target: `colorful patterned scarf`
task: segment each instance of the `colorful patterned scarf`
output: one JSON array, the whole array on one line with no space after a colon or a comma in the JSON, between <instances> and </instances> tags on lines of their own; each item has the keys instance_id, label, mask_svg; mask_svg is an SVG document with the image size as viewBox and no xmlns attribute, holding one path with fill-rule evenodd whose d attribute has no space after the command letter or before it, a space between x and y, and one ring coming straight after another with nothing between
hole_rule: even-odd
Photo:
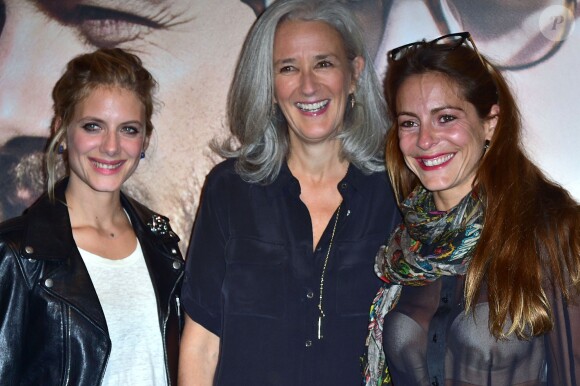
<instances>
[{"instance_id":1,"label":"colorful patterned scarf","mask_svg":"<svg viewBox=\"0 0 580 386\"><path fill-rule=\"evenodd\" d=\"M371 306L366 358L363 358L364 386L389 385L391 381L383 349L382 329L385 315L396 306L403 285L423 286L430 283L442 276L465 275L470 260L481 233L483 221L483 206L476 193L472 192L462 199L459 204L447 212L436 210L432 193L420 186L400 205L405 220L391 235L388 245L381 247L376 257L375 272L386 284L381 287Z\"/></svg>"}]
</instances>

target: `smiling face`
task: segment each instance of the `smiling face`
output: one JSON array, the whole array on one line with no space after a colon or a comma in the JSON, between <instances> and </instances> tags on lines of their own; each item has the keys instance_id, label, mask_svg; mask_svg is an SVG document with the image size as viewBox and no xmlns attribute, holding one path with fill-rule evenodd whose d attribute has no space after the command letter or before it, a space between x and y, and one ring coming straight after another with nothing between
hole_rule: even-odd
<instances>
[{"instance_id":1,"label":"smiling face","mask_svg":"<svg viewBox=\"0 0 580 386\"><path fill-rule=\"evenodd\" d=\"M328 24L318 21L285 21L278 26L274 42L274 86L275 100L287 120L291 140L291 144L300 141L306 143L318 143L333 137L342 126L349 93L354 92L357 79L364 65L363 59L358 57L353 60L348 60L340 34Z\"/></svg>"},{"instance_id":2,"label":"smiling face","mask_svg":"<svg viewBox=\"0 0 580 386\"><path fill-rule=\"evenodd\" d=\"M425 188L433 192L436 205L439 210L447 210L455 206L466 195L471 191L478 165L483 155L485 140L491 140L499 109L497 105L492 106L489 116L485 120L479 117L473 104L465 100L456 84L443 75L435 73L427 73L409 76L400 86L396 98L399 145L407 165L414 174L418 177Z\"/></svg>"},{"instance_id":3,"label":"smiling face","mask_svg":"<svg viewBox=\"0 0 580 386\"><path fill-rule=\"evenodd\" d=\"M12 153L25 156L36 150L41 161L44 142L28 136L48 138L52 113L51 90L69 60L76 55L104 47L118 47L138 55L160 85L156 97L161 103L153 118L155 129L146 158L126 187L131 195L171 218L174 229L183 236L189 232L203 179L216 160L208 149L208 142L216 135L225 135L227 129L224 124L225 103L229 85L243 40L255 16L249 6L238 0L222 0L217 8L214 1L200 0L72 0L60 1L38 0L5 0L0 2L5 8L5 23L0 22L0 146L15 138L23 140L8 149L0 149L0 168L15 169ZM13 173L22 176L24 186L37 181L36 172L42 169L42 163L26 162L29 171L22 173L22 165ZM7 193L2 194L3 204L14 206L17 214L42 193L42 188L30 193L32 200L8 202ZM17 189L16 183L0 178L6 189Z\"/></svg>"},{"instance_id":4,"label":"smiling face","mask_svg":"<svg viewBox=\"0 0 580 386\"><path fill-rule=\"evenodd\" d=\"M75 108L73 116L67 130L67 141L68 162L70 170L69 191L78 192L109 192L118 193L122 185L132 174L138 165L141 152L145 149L147 142L145 134L145 108L135 93L124 89L100 86L94 89Z\"/></svg>"}]
</instances>

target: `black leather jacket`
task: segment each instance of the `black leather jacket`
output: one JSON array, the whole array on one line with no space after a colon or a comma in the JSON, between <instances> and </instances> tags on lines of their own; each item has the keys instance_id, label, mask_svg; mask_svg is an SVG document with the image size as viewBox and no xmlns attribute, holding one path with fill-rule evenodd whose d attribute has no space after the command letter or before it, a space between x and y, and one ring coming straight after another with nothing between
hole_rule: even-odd
<instances>
[{"instance_id":1,"label":"black leather jacket","mask_svg":"<svg viewBox=\"0 0 580 386\"><path fill-rule=\"evenodd\" d=\"M100 385L106 368L111 346L104 314L88 273L74 241L64 195L66 180L55 188L56 202L52 204L46 195L42 197L20 217L6 221L0 225L0 385L72 385L77 386ZM143 251L157 298L160 328L164 339L165 360L170 384L176 384L179 339L181 320L179 298L181 281L183 274L183 259L178 248L179 239L169 228L168 220L128 197L122 194L122 205L128 214Z\"/></svg>"}]
</instances>

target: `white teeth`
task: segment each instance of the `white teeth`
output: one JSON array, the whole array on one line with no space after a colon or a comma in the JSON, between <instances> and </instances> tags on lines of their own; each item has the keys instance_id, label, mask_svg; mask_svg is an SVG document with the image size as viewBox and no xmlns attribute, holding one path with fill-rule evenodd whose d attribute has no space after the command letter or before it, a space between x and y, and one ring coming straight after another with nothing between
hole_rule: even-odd
<instances>
[{"instance_id":1,"label":"white teeth","mask_svg":"<svg viewBox=\"0 0 580 386\"><path fill-rule=\"evenodd\" d=\"M431 167L440 165L446 162L454 156L454 154L449 154L433 159L422 159L422 161L426 166Z\"/></svg>"},{"instance_id":2,"label":"white teeth","mask_svg":"<svg viewBox=\"0 0 580 386\"><path fill-rule=\"evenodd\" d=\"M93 161L93 164L98 168L102 169L106 169L110 170L118 168L122 163L123 162L120 162L116 164L108 164L102 163L95 161Z\"/></svg>"},{"instance_id":3,"label":"white teeth","mask_svg":"<svg viewBox=\"0 0 580 386\"><path fill-rule=\"evenodd\" d=\"M318 111L326 106L329 102L329 100L325 100L323 101L312 103L303 103L297 102L296 105L298 108L304 111L310 112L314 112Z\"/></svg>"}]
</instances>

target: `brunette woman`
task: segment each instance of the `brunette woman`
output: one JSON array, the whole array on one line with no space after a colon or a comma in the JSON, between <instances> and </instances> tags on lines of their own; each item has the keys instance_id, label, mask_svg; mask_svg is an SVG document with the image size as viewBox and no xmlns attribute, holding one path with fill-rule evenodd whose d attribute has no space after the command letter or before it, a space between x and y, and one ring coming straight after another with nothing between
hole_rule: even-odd
<instances>
[{"instance_id":1,"label":"brunette woman","mask_svg":"<svg viewBox=\"0 0 580 386\"><path fill-rule=\"evenodd\" d=\"M393 125L387 140L387 167L405 219L386 245L380 249L375 266L377 273L386 283L374 300L365 384L424 385L537 385L567 386L580 384L580 208L566 191L546 177L525 153L521 143L522 125L514 98L502 74L485 58L479 54L468 32L444 36L429 42L415 42L390 51L385 93Z\"/></svg>"}]
</instances>

